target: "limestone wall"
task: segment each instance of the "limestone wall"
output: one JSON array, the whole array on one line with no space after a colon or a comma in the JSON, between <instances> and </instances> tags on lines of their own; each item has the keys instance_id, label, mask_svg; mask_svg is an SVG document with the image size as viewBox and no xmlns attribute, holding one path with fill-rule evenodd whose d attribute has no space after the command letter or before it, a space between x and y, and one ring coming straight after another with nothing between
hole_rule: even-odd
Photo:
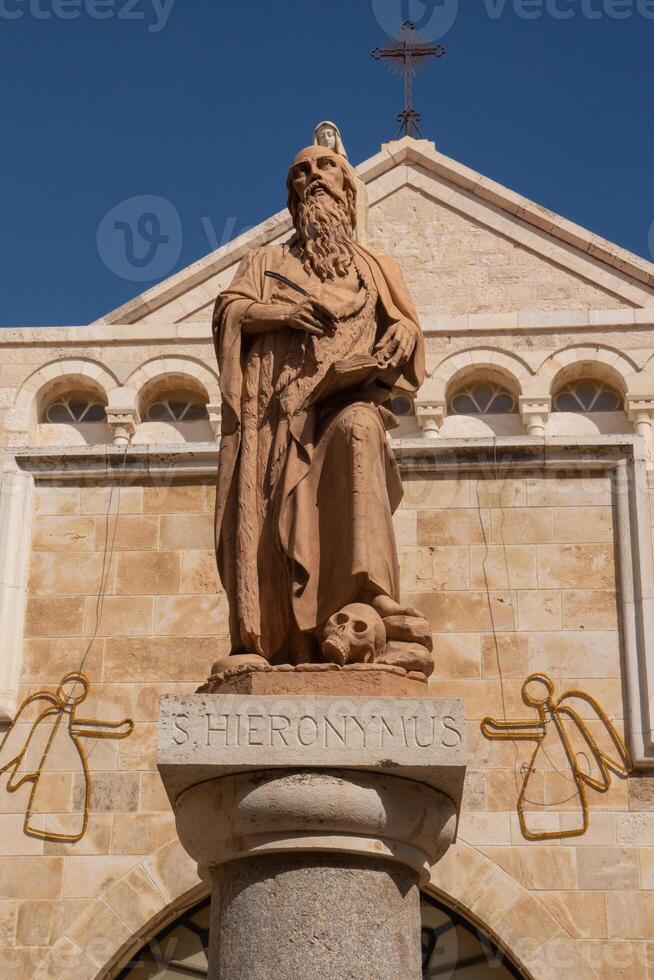
<instances>
[{"instance_id":1,"label":"limestone wall","mask_svg":"<svg viewBox=\"0 0 654 980\"><path fill-rule=\"evenodd\" d=\"M616 309L627 305L609 292L543 259L510 239L499 236L480 223L471 220L456 210L405 187L380 202L371 212L371 246L390 253L408 269L408 284L420 314L428 318L434 309L442 315L497 313L523 309L550 311L577 309Z\"/></svg>"}]
</instances>

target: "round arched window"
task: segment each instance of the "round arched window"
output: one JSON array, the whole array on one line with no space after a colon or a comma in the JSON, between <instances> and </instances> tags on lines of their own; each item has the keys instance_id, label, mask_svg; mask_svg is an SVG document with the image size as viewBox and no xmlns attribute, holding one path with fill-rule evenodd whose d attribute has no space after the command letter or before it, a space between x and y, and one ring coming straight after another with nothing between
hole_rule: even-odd
<instances>
[{"instance_id":1,"label":"round arched window","mask_svg":"<svg viewBox=\"0 0 654 980\"><path fill-rule=\"evenodd\" d=\"M152 422L189 422L206 420L208 416L205 400L198 394L189 391L177 390L175 391L167 391L153 397L146 406L144 414L144 420Z\"/></svg>"},{"instance_id":2,"label":"round arched window","mask_svg":"<svg viewBox=\"0 0 654 980\"><path fill-rule=\"evenodd\" d=\"M512 414L517 411L516 400L505 387L492 382L481 381L461 387L450 399L448 406L448 414L458 415Z\"/></svg>"},{"instance_id":3,"label":"round arched window","mask_svg":"<svg viewBox=\"0 0 654 980\"><path fill-rule=\"evenodd\" d=\"M601 381L592 379L582 379L570 383L561 388L553 398L553 410L559 412L583 413L620 411L623 407L623 400L619 393L611 386Z\"/></svg>"},{"instance_id":4,"label":"round arched window","mask_svg":"<svg viewBox=\"0 0 654 980\"><path fill-rule=\"evenodd\" d=\"M78 391L57 396L46 405L42 414L41 422L55 424L74 424L106 421L106 408L96 395L86 392Z\"/></svg>"}]
</instances>

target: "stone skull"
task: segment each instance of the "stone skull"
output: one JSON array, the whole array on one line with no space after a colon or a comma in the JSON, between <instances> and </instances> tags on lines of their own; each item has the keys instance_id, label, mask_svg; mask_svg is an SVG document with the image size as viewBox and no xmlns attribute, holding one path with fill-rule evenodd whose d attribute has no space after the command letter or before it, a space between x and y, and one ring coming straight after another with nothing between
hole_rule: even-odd
<instances>
[{"instance_id":1,"label":"stone skull","mask_svg":"<svg viewBox=\"0 0 654 980\"><path fill-rule=\"evenodd\" d=\"M325 660L341 666L348 663L372 663L383 653L386 641L386 632L382 619L372 607L362 603L354 603L346 606L327 620L322 632L322 651Z\"/></svg>"}]
</instances>

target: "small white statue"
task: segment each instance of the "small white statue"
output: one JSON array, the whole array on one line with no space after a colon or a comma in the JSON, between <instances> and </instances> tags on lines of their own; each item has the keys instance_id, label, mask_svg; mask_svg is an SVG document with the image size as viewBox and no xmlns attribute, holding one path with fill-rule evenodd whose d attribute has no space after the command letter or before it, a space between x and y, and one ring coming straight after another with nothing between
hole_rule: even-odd
<instances>
[{"instance_id":1,"label":"small white statue","mask_svg":"<svg viewBox=\"0 0 654 980\"><path fill-rule=\"evenodd\" d=\"M313 135L313 145L322 146L331 150L349 161L348 155L338 126L330 120L324 120L315 127ZM352 167L357 189L356 230L355 239L364 245L367 239L368 223L368 197L366 185Z\"/></svg>"},{"instance_id":2,"label":"small white statue","mask_svg":"<svg viewBox=\"0 0 654 980\"><path fill-rule=\"evenodd\" d=\"M314 131L313 138L313 144L323 146L332 150L342 156L348 159L348 155L345 148L339 128L336 124L328 120L324 120L317 125Z\"/></svg>"}]
</instances>

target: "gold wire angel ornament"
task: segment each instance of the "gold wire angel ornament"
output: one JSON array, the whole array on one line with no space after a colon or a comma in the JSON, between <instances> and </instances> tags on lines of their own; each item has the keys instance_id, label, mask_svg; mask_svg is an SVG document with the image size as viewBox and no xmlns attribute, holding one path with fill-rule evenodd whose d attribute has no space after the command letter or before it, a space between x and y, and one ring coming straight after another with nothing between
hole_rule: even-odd
<instances>
[{"instance_id":1,"label":"gold wire angel ornament","mask_svg":"<svg viewBox=\"0 0 654 980\"><path fill-rule=\"evenodd\" d=\"M553 682L547 675L536 673L528 676L522 687L522 698L525 704L536 709L538 718L507 721L485 718L481 724L482 733L491 740L534 740L536 744L528 763L522 767L523 779L517 802L517 810L522 834L527 840L538 841L580 836L587 832L589 821L587 786L603 794L611 786L611 771L625 777L633 770L627 747L611 721L593 697L579 690L568 690L555 700ZM571 827L552 831L536 830L534 815L542 812L548 807L559 807L571 812ZM595 717L590 723L598 729L598 736L605 744L602 748L579 711L589 705ZM566 796L557 800L557 786L565 789ZM574 707L575 699L583 704Z\"/></svg>"},{"instance_id":2,"label":"gold wire angel ornament","mask_svg":"<svg viewBox=\"0 0 654 980\"><path fill-rule=\"evenodd\" d=\"M82 739L122 739L130 735L135 725L129 718L119 722L101 721L76 717L77 709L86 698L91 686L89 678L82 673L74 672L64 676L55 694L47 691L38 691L24 700L0 746L0 774L10 773L5 789L13 794L27 784L32 784L23 825L24 834L44 840L72 843L81 840L88 826L91 782L88 760ZM84 793L82 811L65 815L67 833L60 833L47 829L47 808L43 801L42 776L44 772L79 773L83 778Z\"/></svg>"}]
</instances>

